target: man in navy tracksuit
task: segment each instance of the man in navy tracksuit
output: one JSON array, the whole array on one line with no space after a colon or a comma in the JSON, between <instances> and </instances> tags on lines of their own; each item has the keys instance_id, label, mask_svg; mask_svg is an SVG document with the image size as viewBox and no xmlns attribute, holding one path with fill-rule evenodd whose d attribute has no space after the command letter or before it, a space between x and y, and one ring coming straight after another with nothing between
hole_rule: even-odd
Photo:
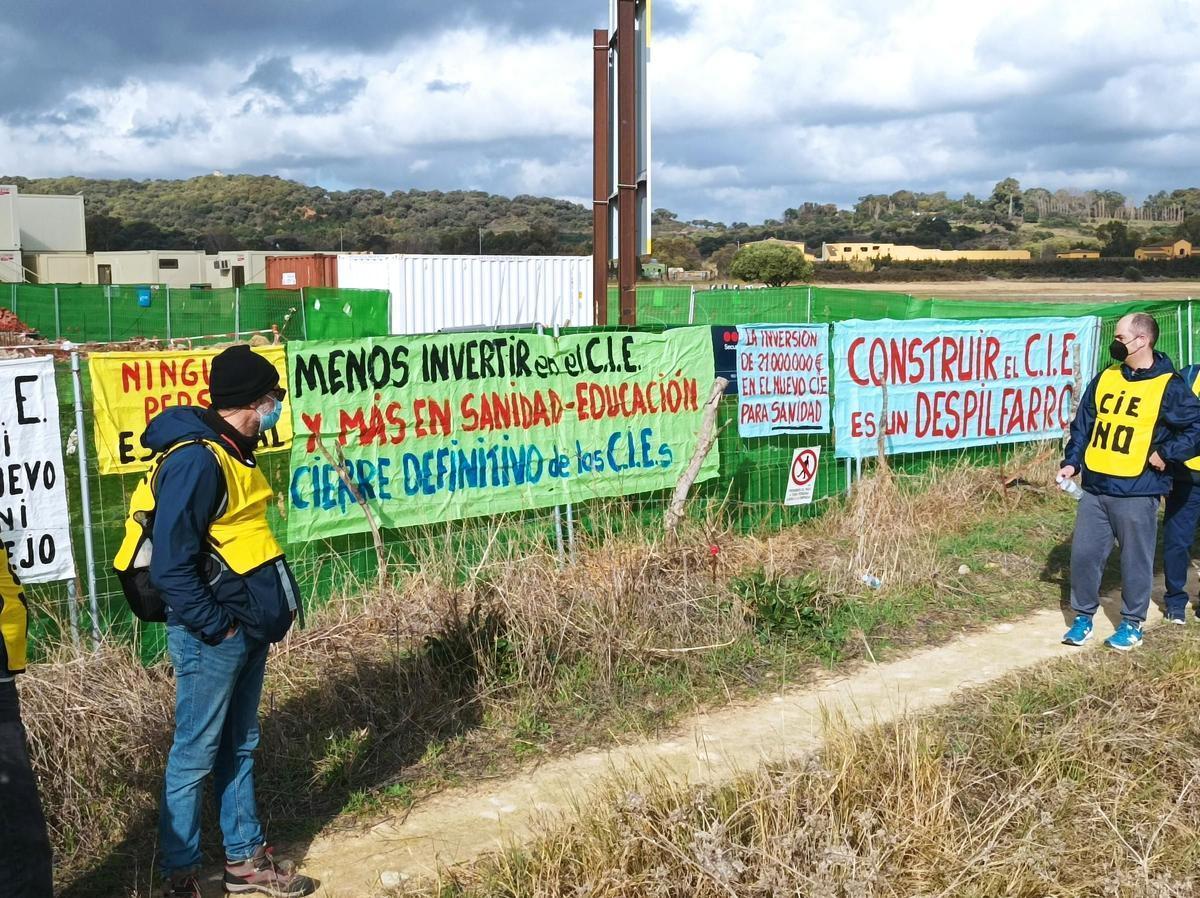
<instances>
[{"instance_id":1,"label":"man in navy tracksuit","mask_svg":"<svg viewBox=\"0 0 1200 898\"><path fill-rule=\"evenodd\" d=\"M1200 454L1185 461L1172 463L1169 469L1174 481L1166 501L1163 528L1163 538L1166 618L1170 623L1185 625L1188 601L1187 582L1190 554L1200 516ZM1191 391L1200 395L1200 365L1191 365L1180 371L1181 378ZM1200 599L1195 612L1200 617Z\"/></svg>"},{"instance_id":2,"label":"man in navy tracksuit","mask_svg":"<svg viewBox=\"0 0 1200 898\"><path fill-rule=\"evenodd\" d=\"M1158 337L1158 325L1150 315L1138 313L1121 318L1109 350L1115 363L1092 380L1080 400L1058 477L1060 481L1082 472L1083 494L1079 504L1071 551L1071 605L1077 616L1062 641L1081 646L1092 634L1092 619L1098 607L1102 572L1115 540L1121 547L1122 595L1122 623L1105 645L1124 651L1139 645L1151 597L1159 502L1171 490L1172 478L1167 466L1195 457L1200 439L1200 402L1175 371L1170 359L1153 349Z\"/></svg>"}]
</instances>

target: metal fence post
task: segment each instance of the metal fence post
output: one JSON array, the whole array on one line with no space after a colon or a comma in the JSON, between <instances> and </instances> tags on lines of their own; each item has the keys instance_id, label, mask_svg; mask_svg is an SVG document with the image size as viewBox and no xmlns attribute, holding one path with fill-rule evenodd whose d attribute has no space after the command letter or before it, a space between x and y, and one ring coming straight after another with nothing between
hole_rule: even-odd
<instances>
[{"instance_id":1,"label":"metal fence post","mask_svg":"<svg viewBox=\"0 0 1200 898\"><path fill-rule=\"evenodd\" d=\"M169 285L164 285L165 289L165 307L166 311L165 316L166 320L165 324L166 330L166 335L168 340L172 340L171 313L171 295Z\"/></svg>"},{"instance_id":2,"label":"metal fence post","mask_svg":"<svg viewBox=\"0 0 1200 898\"><path fill-rule=\"evenodd\" d=\"M806 323L812 323L812 287L810 284L807 289L807 304Z\"/></svg>"},{"instance_id":3,"label":"metal fence post","mask_svg":"<svg viewBox=\"0 0 1200 898\"><path fill-rule=\"evenodd\" d=\"M18 290L15 281L11 286L11 310L15 316L18 314L17 304Z\"/></svg>"},{"instance_id":4,"label":"metal fence post","mask_svg":"<svg viewBox=\"0 0 1200 898\"><path fill-rule=\"evenodd\" d=\"M688 318L688 324L690 325L695 323L696 290L694 286L691 287L690 296Z\"/></svg>"},{"instance_id":5,"label":"metal fence post","mask_svg":"<svg viewBox=\"0 0 1200 898\"><path fill-rule=\"evenodd\" d=\"M1182 306L1178 303L1176 307L1177 319L1177 341L1178 351L1177 358L1181 366L1183 362L1184 345L1183 340L1183 325Z\"/></svg>"},{"instance_id":6,"label":"metal fence post","mask_svg":"<svg viewBox=\"0 0 1200 898\"><path fill-rule=\"evenodd\" d=\"M112 303L111 290L111 286L106 285L104 289L107 309L108 337L108 341L111 342L114 340L113 331Z\"/></svg>"},{"instance_id":7,"label":"metal fence post","mask_svg":"<svg viewBox=\"0 0 1200 898\"><path fill-rule=\"evenodd\" d=\"M1188 365L1194 364L1193 309L1193 301L1191 296L1187 297L1188 309Z\"/></svg>"},{"instance_id":8,"label":"metal fence post","mask_svg":"<svg viewBox=\"0 0 1200 898\"><path fill-rule=\"evenodd\" d=\"M62 340L60 296L59 289L56 285L54 291L55 334L55 340Z\"/></svg>"},{"instance_id":9,"label":"metal fence post","mask_svg":"<svg viewBox=\"0 0 1200 898\"><path fill-rule=\"evenodd\" d=\"M307 340L308 338L307 324L306 307L306 301L303 288L300 289L300 306L302 335L302 339Z\"/></svg>"},{"instance_id":10,"label":"metal fence post","mask_svg":"<svg viewBox=\"0 0 1200 898\"><path fill-rule=\"evenodd\" d=\"M241 318L240 295L240 287L235 287L234 308L235 339L240 339L241 333Z\"/></svg>"},{"instance_id":11,"label":"metal fence post","mask_svg":"<svg viewBox=\"0 0 1200 898\"><path fill-rule=\"evenodd\" d=\"M553 515L555 531L556 551L560 567L564 561L564 536L562 512L561 506L556 504L553 509ZM543 336L545 331L544 326L539 323L536 327L536 332L539 336Z\"/></svg>"},{"instance_id":12,"label":"metal fence post","mask_svg":"<svg viewBox=\"0 0 1200 898\"><path fill-rule=\"evenodd\" d=\"M852 461L849 457L845 459L846 477L847 482L846 487L846 496L848 497L852 494L853 476Z\"/></svg>"},{"instance_id":13,"label":"metal fence post","mask_svg":"<svg viewBox=\"0 0 1200 898\"><path fill-rule=\"evenodd\" d=\"M77 350L71 350L71 367L76 427L76 440L79 469L88 596L92 620L93 646L98 649L101 639L95 566L95 552L92 527L92 508L90 500L90 484L88 478L88 460L79 354Z\"/></svg>"}]
</instances>

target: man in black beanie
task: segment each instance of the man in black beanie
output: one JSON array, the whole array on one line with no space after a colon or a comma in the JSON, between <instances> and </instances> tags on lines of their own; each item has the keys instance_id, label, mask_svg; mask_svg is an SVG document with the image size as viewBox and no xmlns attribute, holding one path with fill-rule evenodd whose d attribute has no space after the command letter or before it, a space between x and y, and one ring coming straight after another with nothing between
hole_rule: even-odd
<instances>
[{"instance_id":1,"label":"man in black beanie","mask_svg":"<svg viewBox=\"0 0 1200 898\"><path fill-rule=\"evenodd\" d=\"M176 677L175 734L167 764L160 819L159 850L166 895L176 898L199 898L200 812L203 783L212 773L226 854L225 889L231 893L256 893L289 898L314 892L315 883L272 855L257 815L253 778L253 753L259 741L258 710L269 645L285 637L298 611L298 587L268 523L266 511L274 493L256 463L255 452L261 437L279 421L284 395L275 366L246 345L235 345L216 355L210 370L209 408L168 408L150 422L141 441L158 456L147 477L154 499L151 514L138 513L152 549L148 577L166 605L168 646Z\"/></svg>"}]
</instances>

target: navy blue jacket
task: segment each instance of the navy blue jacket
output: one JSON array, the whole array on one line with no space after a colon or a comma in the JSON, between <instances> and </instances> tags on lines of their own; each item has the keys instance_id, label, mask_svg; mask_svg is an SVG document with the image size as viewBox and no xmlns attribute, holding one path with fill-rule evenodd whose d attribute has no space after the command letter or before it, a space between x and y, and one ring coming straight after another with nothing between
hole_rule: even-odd
<instances>
[{"instance_id":1,"label":"navy blue jacket","mask_svg":"<svg viewBox=\"0 0 1200 898\"><path fill-rule=\"evenodd\" d=\"M227 492L223 473L210 448L199 444L178 449L160 464L156 481L150 580L166 602L168 625L182 625L208 644L218 644L236 623L248 637L264 642L276 642L285 637L298 606L299 591L293 575L283 559L256 569L244 577L233 573L209 549L207 539L210 524L222 511ZM199 439L215 440L237 458L241 450L220 435L202 408L179 407L166 409L150 422L141 440L145 447L159 453L180 442ZM253 451L239 456L253 460Z\"/></svg>"},{"instance_id":2,"label":"navy blue jacket","mask_svg":"<svg viewBox=\"0 0 1200 898\"><path fill-rule=\"evenodd\" d=\"M1200 446L1200 402L1174 368L1169 358L1155 350L1153 364L1148 368L1135 371L1122 364L1121 371L1127 381L1147 380L1171 371L1174 375L1168 382L1163 398L1153 438L1151 452L1157 451L1168 466L1166 472L1158 472L1147 463L1141 474L1135 477L1115 477L1090 471L1084 465L1084 456L1096 417L1095 396L1099 375L1091 381L1081 398L1071 429L1062 466L1070 465L1082 472L1082 488L1096 495L1124 497L1165 495L1170 491L1172 482L1172 464L1184 461L1196 455Z\"/></svg>"},{"instance_id":3,"label":"navy blue jacket","mask_svg":"<svg viewBox=\"0 0 1200 898\"><path fill-rule=\"evenodd\" d=\"M1174 480L1189 483L1200 484L1200 472L1188 468L1181 462L1172 462L1169 468ZM1183 368L1179 373L1186 386L1190 388L1200 370L1200 365L1193 365ZM1195 454L1200 455L1200 450Z\"/></svg>"}]
</instances>

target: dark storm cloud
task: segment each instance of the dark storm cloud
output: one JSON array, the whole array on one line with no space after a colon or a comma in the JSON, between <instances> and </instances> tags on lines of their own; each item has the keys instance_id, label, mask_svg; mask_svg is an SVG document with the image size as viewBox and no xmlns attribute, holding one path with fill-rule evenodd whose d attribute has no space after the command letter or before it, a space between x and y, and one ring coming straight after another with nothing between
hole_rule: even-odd
<instances>
[{"instance_id":1,"label":"dark storm cloud","mask_svg":"<svg viewBox=\"0 0 1200 898\"><path fill-rule=\"evenodd\" d=\"M165 70L201 67L214 60L235 64L307 50L338 52L379 52L404 39L418 40L459 26L480 25L519 36L561 29L587 34L589 29L607 25L607 5L600 0L458 0L450 3L431 3L426 0L311 0L305 3L294 0L206 0L148 5L142 0L8 0L0 25L13 30L0 57L0 81L4 86L0 118L9 118L20 110L47 108L78 87L115 87L130 77L162 76ZM664 4L656 13L656 28L681 28L687 17Z\"/></svg>"},{"instance_id":2,"label":"dark storm cloud","mask_svg":"<svg viewBox=\"0 0 1200 898\"><path fill-rule=\"evenodd\" d=\"M296 112L307 114L319 114L333 111L347 104L361 93L367 83L365 78L339 78L324 82L313 73L301 74L295 67L291 59L286 57L271 57L258 63L241 88L255 90L281 101L284 106Z\"/></svg>"}]
</instances>

